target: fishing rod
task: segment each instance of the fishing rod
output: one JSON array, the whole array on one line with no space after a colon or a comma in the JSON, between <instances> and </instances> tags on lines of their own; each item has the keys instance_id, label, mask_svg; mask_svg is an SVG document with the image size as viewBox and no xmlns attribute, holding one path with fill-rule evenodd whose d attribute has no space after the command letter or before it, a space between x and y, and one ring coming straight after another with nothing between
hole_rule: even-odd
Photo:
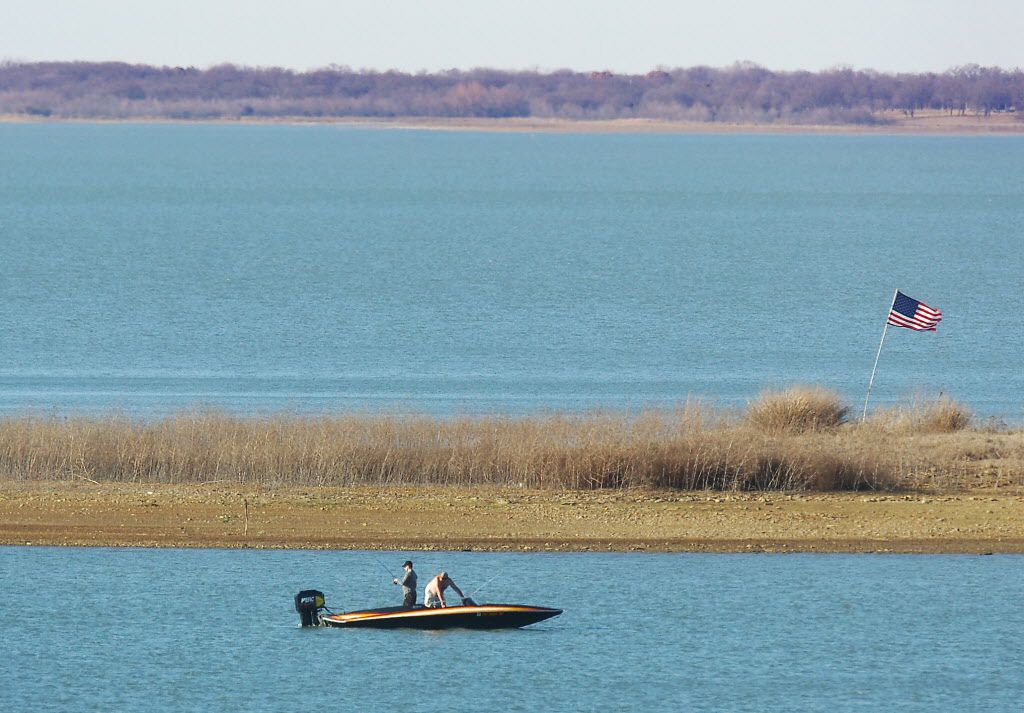
<instances>
[{"instance_id":1,"label":"fishing rod","mask_svg":"<svg viewBox=\"0 0 1024 713\"><path fill-rule=\"evenodd\" d=\"M502 574L502 572L499 572L493 576L482 584L475 588L475 589L463 598L467 599L471 599L473 595L477 593L482 589L492 582Z\"/></svg>"},{"instance_id":2,"label":"fishing rod","mask_svg":"<svg viewBox=\"0 0 1024 713\"><path fill-rule=\"evenodd\" d=\"M375 557L371 557L381 568L385 570L391 579L393 580L397 579L389 568L379 559Z\"/></svg>"}]
</instances>

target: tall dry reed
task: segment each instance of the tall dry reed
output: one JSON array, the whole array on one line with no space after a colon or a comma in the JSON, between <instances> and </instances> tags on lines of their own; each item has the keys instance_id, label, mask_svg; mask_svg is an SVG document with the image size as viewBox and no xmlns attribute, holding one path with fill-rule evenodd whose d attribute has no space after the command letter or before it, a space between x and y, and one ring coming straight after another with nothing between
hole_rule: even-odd
<instances>
[{"instance_id":1,"label":"tall dry reed","mask_svg":"<svg viewBox=\"0 0 1024 713\"><path fill-rule=\"evenodd\" d=\"M1024 432L934 432L927 438L879 420L863 424L836 425L839 411L828 407L824 417L760 420L760 415L723 413L696 403L676 410L623 413L442 419L425 417L373 416L304 417L283 415L261 418L241 418L214 412L183 414L157 421L135 421L123 418L51 418L29 417L0 419L0 478L25 480L70 479L123 482L201 483L214 481L256 485L491 485L554 489L623 488L841 490L913 487L972 485L971 478L996 468L1002 482L1024 484Z\"/></svg>"}]
</instances>

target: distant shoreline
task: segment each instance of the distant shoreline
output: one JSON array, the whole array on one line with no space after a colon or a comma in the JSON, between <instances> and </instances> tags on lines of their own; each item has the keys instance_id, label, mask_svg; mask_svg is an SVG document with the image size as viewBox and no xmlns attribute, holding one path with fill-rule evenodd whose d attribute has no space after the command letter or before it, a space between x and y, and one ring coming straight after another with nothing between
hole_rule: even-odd
<instances>
[{"instance_id":1,"label":"distant shoreline","mask_svg":"<svg viewBox=\"0 0 1024 713\"><path fill-rule=\"evenodd\" d=\"M160 117L136 118L93 118L37 117L21 115L0 115L0 124L112 124L233 125L238 126L263 125L331 126L372 129L510 133L589 134L802 134L829 135L943 135L956 136L1011 135L1024 136L1024 122L1004 115L982 116L949 116L942 112L908 117L892 117L891 123L874 125L862 124L768 124L713 122L689 122L641 119L579 120L531 118L471 118L403 117L388 118L334 117L317 118L303 117L193 119L176 119Z\"/></svg>"}]
</instances>

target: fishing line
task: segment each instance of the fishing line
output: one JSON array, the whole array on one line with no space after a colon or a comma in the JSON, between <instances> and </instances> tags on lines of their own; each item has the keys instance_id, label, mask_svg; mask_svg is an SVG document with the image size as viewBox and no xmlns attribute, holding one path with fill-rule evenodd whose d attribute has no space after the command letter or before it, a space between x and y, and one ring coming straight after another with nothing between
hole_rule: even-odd
<instances>
[{"instance_id":1,"label":"fishing line","mask_svg":"<svg viewBox=\"0 0 1024 713\"><path fill-rule=\"evenodd\" d=\"M478 593L482 589L492 582L502 574L500 571L482 584L477 587L464 598L472 598L473 595Z\"/></svg>"}]
</instances>

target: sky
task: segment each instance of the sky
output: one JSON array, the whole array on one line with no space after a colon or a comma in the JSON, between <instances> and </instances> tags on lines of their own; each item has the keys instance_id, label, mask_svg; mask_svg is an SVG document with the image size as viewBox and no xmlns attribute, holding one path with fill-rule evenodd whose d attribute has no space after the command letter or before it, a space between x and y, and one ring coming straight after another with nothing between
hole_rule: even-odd
<instances>
[{"instance_id":1,"label":"sky","mask_svg":"<svg viewBox=\"0 0 1024 713\"><path fill-rule=\"evenodd\" d=\"M113 60L160 65L205 67L226 62L251 66L279 66L302 70L339 64L357 69L432 71L459 68L610 70L619 73L641 73L657 67L724 66L747 60L774 70L820 70L838 66L893 72L941 71L967 63L1010 68L1024 66L1024 0L675 0L520 0L497 2L490 0L244 0L0 0L0 61Z\"/></svg>"}]
</instances>

